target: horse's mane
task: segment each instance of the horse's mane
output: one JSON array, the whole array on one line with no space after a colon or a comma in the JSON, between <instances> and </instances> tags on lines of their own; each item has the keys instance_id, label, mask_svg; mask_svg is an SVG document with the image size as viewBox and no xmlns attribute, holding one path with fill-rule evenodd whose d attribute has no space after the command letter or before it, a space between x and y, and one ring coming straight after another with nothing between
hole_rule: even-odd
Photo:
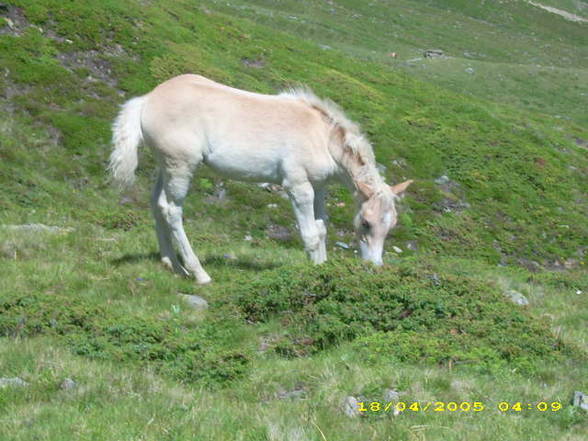
<instances>
[{"instance_id":1,"label":"horse's mane","mask_svg":"<svg viewBox=\"0 0 588 441\"><path fill-rule=\"evenodd\" d=\"M280 96L288 96L299 100L322 113L331 123L333 126L338 127L343 130L344 145L351 150L354 155L358 155L364 163L375 163L375 159L372 146L360 130L359 125L350 120L336 103L329 99L319 98L309 87L303 86L286 90L280 93Z\"/></svg>"},{"instance_id":2,"label":"horse's mane","mask_svg":"<svg viewBox=\"0 0 588 441\"><path fill-rule=\"evenodd\" d=\"M361 132L359 126L348 118L337 104L329 99L323 99L318 97L309 87L304 86L286 90L280 93L280 96L285 96L300 100L306 104L322 113L330 122L334 128L339 128L342 132L344 154L347 153L350 158L356 158L359 167L355 171L355 177L362 181L367 183L373 187L376 191L382 186L383 180L377 171L373 149L367 138Z\"/></svg>"}]
</instances>

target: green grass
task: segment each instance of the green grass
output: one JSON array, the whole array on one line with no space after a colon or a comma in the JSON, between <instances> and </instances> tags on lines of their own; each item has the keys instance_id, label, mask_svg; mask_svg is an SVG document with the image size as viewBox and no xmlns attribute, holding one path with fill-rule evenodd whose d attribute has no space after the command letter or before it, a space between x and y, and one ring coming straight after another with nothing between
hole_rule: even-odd
<instances>
[{"instance_id":1,"label":"green grass","mask_svg":"<svg viewBox=\"0 0 588 441\"><path fill-rule=\"evenodd\" d=\"M0 389L0 440L235 440L388 440L585 439L587 415L568 404L574 390L587 391L588 281L586 269L588 162L586 151L586 28L520 2L443 1L357 2L231 1L99 2L17 1L30 26L18 33L0 33L0 88L0 225L38 222L72 229L58 233L24 233L0 227L0 377L22 377L30 386ZM360 263L352 251L333 247L337 239L353 244L351 195L336 186L330 191L329 264L313 268L306 260L288 201L254 185L224 181L205 169L199 170L185 208L186 231L215 283L204 287L165 271L158 262L154 230L148 204L154 159L142 150L138 182L124 202L109 185L104 170L109 152L110 124L121 102L187 70L238 87L270 94L301 82L338 102L369 136L389 182L416 179L401 207L400 222L388 240L382 270ZM380 402L387 387L400 391L402 401L483 401L483 412L372 413L357 419L347 418L340 409L346 395ZM562 402L560 412L512 411L503 416L496 406L501 402ZM204 296L210 309L197 312L185 305L179 293ZM288 228L295 238L280 243L266 236L271 224ZM525 308L509 303L502 293L515 289L531 301ZM442 47L449 58L422 60L422 49ZM579 2L548 3L581 15ZM222 182L228 193L223 203L211 197ZM71 392L58 387L66 376L78 382ZM450 176L449 187L434 183L440 175ZM392 50L400 54L396 61L385 55ZM295 389L299 398L282 398ZM257 59L258 68L243 62Z\"/></svg>"}]
</instances>

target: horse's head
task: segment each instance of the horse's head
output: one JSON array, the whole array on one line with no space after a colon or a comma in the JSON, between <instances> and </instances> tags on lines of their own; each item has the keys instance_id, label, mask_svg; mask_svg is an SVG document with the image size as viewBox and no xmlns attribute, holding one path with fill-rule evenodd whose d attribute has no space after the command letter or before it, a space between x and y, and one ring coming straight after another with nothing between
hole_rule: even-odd
<instances>
[{"instance_id":1,"label":"horse's head","mask_svg":"<svg viewBox=\"0 0 588 441\"><path fill-rule=\"evenodd\" d=\"M370 196L363 201L354 221L357 236L359 241L362 259L370 261L377 265L382 265L382 258L384 241L390 229L396 225L397 221L397 214L395 206L395 200L403 194L406 189L413 181L409 180L394 186L384 185L376 191L365 192Z\"/></svg>"}]
</instances>

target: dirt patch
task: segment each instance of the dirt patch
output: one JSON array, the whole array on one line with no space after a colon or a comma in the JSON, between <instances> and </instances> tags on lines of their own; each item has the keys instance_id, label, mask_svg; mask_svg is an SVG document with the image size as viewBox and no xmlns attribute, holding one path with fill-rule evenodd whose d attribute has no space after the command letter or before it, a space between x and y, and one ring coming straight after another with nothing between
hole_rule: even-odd
<instances>
[{"instance_id":1,"label":"dirt patch","mask_svg":"<svg viewBox=\"0 0 588 441\"><path fill-rule=\"evenodd\" d=\"M109 61L104 58L104 53L97 50L90 50L86 51L77 51L57 54L57 57L63 66L71 70L82 68L89 70L90 74L87 78L89 81L100 80L112 87L117 86L117 80L113 77L112 67Z\"/></svg>"},{"instance_id":2,"label":"dirt patch","mask_svg":"<svg viewBox=\"0 0 588 441\"><path fill-rule=\"evenodd\" d=\"M26 28L30 25L24 14L23 10L15 6L2 3L0 3L0 15L4 20L0 24L0 34L7 35L20 36Z\"/></svg>"}]
</instances>

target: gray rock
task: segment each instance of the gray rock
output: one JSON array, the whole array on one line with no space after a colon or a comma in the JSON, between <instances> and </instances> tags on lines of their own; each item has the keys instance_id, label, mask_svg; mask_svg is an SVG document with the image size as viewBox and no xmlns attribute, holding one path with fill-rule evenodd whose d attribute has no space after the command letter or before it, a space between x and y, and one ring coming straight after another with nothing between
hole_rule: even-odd
<instances>
[{"instance_id":1,"label":"gray rock","mask_svg":"<svg viewBox=\"0 0 588 441\"><path fill-rule=\"evenodd\" d=\"M412 251L417 251L418 249L418 245L417 241L413 240L411 240L406 242L406 248Z\"/></svg>"},{"instance_id":2,"label":"gray rock","mask_svg":"<svg viewBox=\"0 0 588 441\"><path fill-rule=\"evenodd\" d=\"M287 391L282 389L277 392L276 397L276 398L281 399L289 399L293 400L300 399L304 399L306 396L306 390L304 386L298 386L291 390Z\"/></svg>"},{"instance_id":3,"label":"gray rock","mask_svg":"<svg viewBox=\"0 0 588 441\"><path fill-rule=\"evenodd\" d=\"M338 240L335 244L336 246L341 248L344 249L350 249L350 245L347 244L347 243L339 241Z\"/></svg>"},{"instance_id":4,"label":"gray rock","mask_svg":"<svg viewBox=\"0 0 588 441\"><path fill-rule=\"evenodd\" d=\"M292 239L292 234L288 228L284 226L271 224L273 225L269 225L266 231L268 238L280 241L288 241Z\"/></svg>"},{"instance_id":5,"label":"gray rock","mask_svg":"<svg viewBox=\"0 0 588 441\"><path fill-rule=\"evenodd\" d=\"M60 389L63 390L72 390L76 388L77 387L77 383L73 380L70 378L65 378L60 385Z\"/></svg>"},{"instance_id":6,"label":"gray rock","mask_svg":"<svg viewBox=\"0 0 588 441\"><path fill-rule=\"evenodd\" d=\"M584 394L584 393L579 391L575 391L572 400L572 405L575 407L579 407L584 410L588 412L588 395Z\"/></svg>"},{"instance_id":7,"label":"gray rock","mask_svg":"<svg viewBox=\"0 0 588 441\"><path fill-rule=\"evenodd\" d=\"M191 294L182 294L180 293L179 295L188 305L194 309L199 310L203 310L208 308L208 302L203 298L199 296Z\"/></svg>"},{"instance_id":8,"label":"gray rock","mask_svg":"<svg viewBox=\"0 0 588 441\"><path fill-rule=\"evenodd\" d=\"M469 67L465 69L465 72L469 74L472 74L476 71L473 68Z\"/></svg>"},{"instance_id":9,"label":"gray rock","mask_svg":"<svg viewBox=\"0 0 588 441\"><path fill-rule=\"evenodd\" d=\"M443 57L444 55L444 51L440 49L429 49L424 51L423 56L426 58L430 58Z\"/></svg>"},{"instance_id":10,"label":"gray rock","mask_svg":"<svg viewBox=\"0 0 588 441\"><path fill-rule=\"evenodd\" d=\"M443 175L433 181L439 185L447 184L451 181L450 180L447 175Z\"/></svg>"},{"instance_id":11,"label":"gray rock","mask_svg":"<svg viewBox=\"0 0 588 441\"><path fill-rule=\"evenodd\" d=\"M29 383L25 381L18 377L3 377L5 378L0 378L0 388L12 386L15 387L24 387L29 385Z\"/></svg>"},{"instance_id":12,"label":"gray rock","mask_svg":"<svg viewBox=\"0 0 588 441\"><path fill-rule=\"evenodd\" d=\"M385 389L384 391L383 398L386 403L392 402L396 402L398 401L400 396L399 392L393 389Z\"/></svg>"},{"instance_id":13,"label":"gray rock","mask_svg":"<svg viewBox=\"0 0 588 441\"><path fill-rule=\"evenodd\" d=\"M517 291L513 290L507 290L504 294L514 303L519 305L524 306L528 305L529 303L528 299L521 293Z\"/></svg>"},{"instance_id":14,"label":"gray rock","mask_svg":"<svg viewBox=\"0 0 588 441\"><path fill-rule=\"evenodd\" d=\"M362 415L359 409L359 402L355 397L351 396L347 396L343 402L342 409L344 414L351 418L354 418Z\"/></svg>"}]
</instances>

